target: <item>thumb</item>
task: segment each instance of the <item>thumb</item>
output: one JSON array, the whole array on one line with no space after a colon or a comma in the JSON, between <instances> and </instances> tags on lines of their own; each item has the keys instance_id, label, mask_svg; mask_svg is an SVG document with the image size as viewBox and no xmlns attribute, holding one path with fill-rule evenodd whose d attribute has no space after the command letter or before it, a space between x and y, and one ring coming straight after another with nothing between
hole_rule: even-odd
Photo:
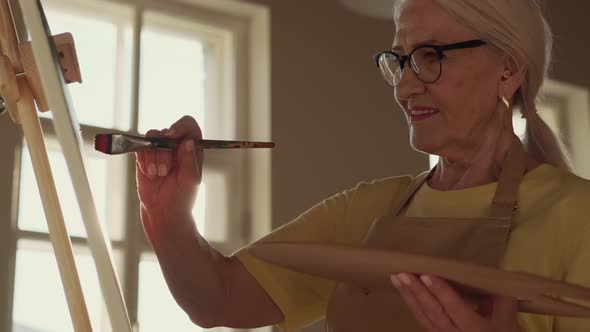
<instances>
[{"instance_id":1,"label":"thumb","mask_svg":"<svg viewBox=\"0 0 590 332\"><path fill-rule=\"evenodd\" d=\"M195 148L195 143L193 139L186 139L180 146L177 150L178 170L178 183L183 186L186 185L198 185L201 181L201 170L202 168L197 159L197 152Z\"/></svg>"},{"instance_id":2,"label":"thumb","mask_svg":"<svg viewBox=\"0 0 590 332\"><path fill-rule=\"evenodd\" d=\"M500 319L504 321L515 320L517 316L518 308L518 302L516 298L496 295L493 299L493 315Z\"/></svg>"}]
</instances>

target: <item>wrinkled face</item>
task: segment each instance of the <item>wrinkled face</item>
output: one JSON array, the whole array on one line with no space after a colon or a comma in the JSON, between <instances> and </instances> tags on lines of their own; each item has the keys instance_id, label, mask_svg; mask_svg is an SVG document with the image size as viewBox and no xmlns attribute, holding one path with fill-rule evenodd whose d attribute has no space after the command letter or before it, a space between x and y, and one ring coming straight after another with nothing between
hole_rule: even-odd
<instances>
[{"instance_id":1,"label":"wrinkled face","mask_svg":"<svg viewBox=\"0 0 590 332\"><path fill-rule=\"evenodd\" d=\"M487 135L491 135L490 124L497 112L498 89L504 67L501 57L497 51L490 46L486 45L475 48L445 51L442 61L442 74L435 83L422 83L406 64L402 79L395 89L395 98L404 111L410 127L410 143L416 150L444 156L444 152L450 149L462 149L474 147ZM406 0L401 8L392 50L400 55L407 55L416 47L425 44L443 45L481 38L475 32L466 27L446 12L433 0Z\"/></svg>"}]
</instances>

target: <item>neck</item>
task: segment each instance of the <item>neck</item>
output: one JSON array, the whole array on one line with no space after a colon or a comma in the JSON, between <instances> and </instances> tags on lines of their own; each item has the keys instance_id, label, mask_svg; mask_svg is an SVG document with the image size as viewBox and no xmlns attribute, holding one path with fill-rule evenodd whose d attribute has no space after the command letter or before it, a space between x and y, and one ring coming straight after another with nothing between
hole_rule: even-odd
<instances>
[{"instance_id":1,"label":"neck","mask_svg":"<svg viewBox=\"0 0 590 332\"><path fill-rule=\"evenodd\" d=\"M514 139L518 139L511 131L483 141L479 146L466 152L464 151L451 152L441 157L434 173L427 183L433 188L444 191L451 190L455 190L478 186L496 182L499 178L502 166ZM528 153L525 158L527 172L541 164L532 157Z\"/></svg>"}]
</instances>

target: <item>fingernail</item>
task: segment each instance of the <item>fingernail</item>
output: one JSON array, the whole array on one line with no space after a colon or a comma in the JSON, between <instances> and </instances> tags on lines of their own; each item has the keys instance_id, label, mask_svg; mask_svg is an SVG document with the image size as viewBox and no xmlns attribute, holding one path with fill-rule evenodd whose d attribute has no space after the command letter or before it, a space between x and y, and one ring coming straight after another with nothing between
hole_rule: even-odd
<instances>
[{"instance_id":1,"label":"fingernail","mask_svg":"<svg viewBox=\"0 0 590 332\"><path fill-rule=\"evenodd\" d=\"M188 140L185 144L185 150L191 152L194 150L195 144L193 140Z\"/></svg>"},{"instance_id":2,"label":"fingernail","mask_svg":"<svg viewBox=\"0 0 590 332\"><path fill-rule=\"evenodd\" d=\"M401 273L396 276L401 280L401 282L407 285L409 285L411 284L411 280L410 279L406 274Z\"/></svg>"},{"instance_id":3,"label":"fingernail","mask_svg":"<svg viewBox=\"0 0 590 332\"><path fill-rule=\"evenodd\" d=\"M156 174L156 168L155 164L151 163L150 165L149 163L148 170L148 176L150 177L154 177Z\"/></svg>"},{"instance_id":4,"label":"fingernail","mask_svg":"<svg viewBox=\"0 0 590 332\"><path fill-rule=\"evenodd\" d=\"M396 276L395 275L391 275L390 277L393 284L396 288L399 288L400 286L400 282Z\"/></svg>"},{"instance_id":5,"label":"fingernail","mask_svg":"<svg viewBox=\"0 0 590 332\"><path fill-rule=\"evenodd\" d=\"M421 275L423 276L420 276L420 279L429 287L433 286L432 285L432 281L431 278L425 275Z\"/></svg>"},{"instance_id":6,"label":"fingernail","mask_svg":"<svg viewBox=\"0 0 590 332\"><path fill-rule=\"evenodd\" d=\"M163 177L167 175L167 166L164 164L160 164L159 167L158 172L159 176Z\"/></svg>"},{"instance_id":7,"label":"fingernail","mask_svg":"<svg viewBox=\"0 0 590 332\"><path fill-rule=\"evenodd\" d=\"M173 136L175 134L175 130L171 128L172 129L170 129L166 132L165 136Z\"/></svg>"}]
</instances>

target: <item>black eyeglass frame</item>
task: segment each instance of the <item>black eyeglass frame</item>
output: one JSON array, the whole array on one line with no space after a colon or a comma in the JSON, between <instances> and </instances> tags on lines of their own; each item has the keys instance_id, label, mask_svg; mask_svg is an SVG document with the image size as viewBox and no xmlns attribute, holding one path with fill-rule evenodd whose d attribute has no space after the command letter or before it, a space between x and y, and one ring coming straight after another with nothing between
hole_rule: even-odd
<instances>
[{"instance_id":1,"label":"black eyeglass frame","mask_svg":"<svg viewBox=\"0 0 590 332\"><path fill-rule=\"evenodd\" d=\"M412 50L408 55L400 55L392 51L384 51L377 54L374 57L375 63L380 69L379 60L384 54L392 54L400 66L400 70L402 73L406 62L410 61L410 67L419 79L425 83L433 83L437 81L442 74L442 62L439 61L440 68L439 69L439 74L433 81L425 81L420 78L418 73L414 67L413 69L411 58L416 51L425 48L430 48L435 50L438 54L439 60L442 59L445 51L461 49L473 48L483 46L487 42L477 39L462 42L444 45L437 45L427 44L421 45Z\"/></svg>"}]
</instances>

